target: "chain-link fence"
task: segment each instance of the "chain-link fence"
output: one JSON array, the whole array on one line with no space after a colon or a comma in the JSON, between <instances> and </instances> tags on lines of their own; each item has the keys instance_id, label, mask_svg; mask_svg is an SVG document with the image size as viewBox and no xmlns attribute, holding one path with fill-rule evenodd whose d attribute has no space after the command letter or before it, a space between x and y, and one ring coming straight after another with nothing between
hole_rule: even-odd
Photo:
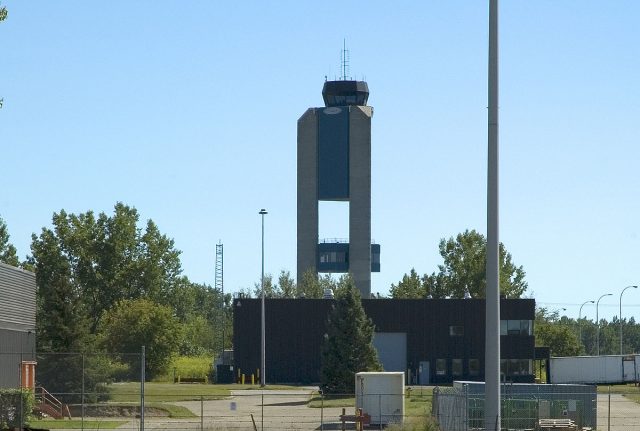
<instances>
[{"instance_id":1,"label":"chain-link fence","mask_svg":"<svg viewBox=\"0 0 640 431\"><path fill-rule=\"evenodd\" d=\"M27 424L39 429L98 429L115 428L125 430L321 430L356 429L357 423L362 423L364 429L419 430L467 431L483 429L484 413L484 399L471 384L458 388L407 387L404 396L388 394L370 394L358 401L353 395L335 395L321 394L316 387L269 387L268 391L249 385L218 385L177 382L142 382L142 354L124 355L39 354L32 355L0 355L5 375L14 375L11 384L0 390L0 428L18 428ZM572 420L576 430L588 428L611 431L640 431L640 388L629 386L611 387L611 394L603 387L597 394L595 387L588 387L582 392L572 391L565 385L541 385L534 393L524 394L515 386L502 388L502 429L507 430L527 430L548 431L539 420L556 418ZM363 417L358 416L356 407L363 407Z\"/></svg>"}]
</instances>

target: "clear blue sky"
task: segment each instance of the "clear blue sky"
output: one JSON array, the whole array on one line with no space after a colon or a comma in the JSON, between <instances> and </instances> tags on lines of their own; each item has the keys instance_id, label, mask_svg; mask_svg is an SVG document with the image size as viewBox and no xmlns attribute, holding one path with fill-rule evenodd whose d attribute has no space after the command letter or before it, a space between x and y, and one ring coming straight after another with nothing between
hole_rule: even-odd
<instances>
[{"instance_id":1,"label":"clear blue sky","mask_svg":"<svg viewBox=\"0 0 640 431\"><path fill-rule=\"evenodd\" d=\"M435 271L439 263L438 240L471 228L486 232L487 58L487 1L358 2L330 1L175 2L157 1L3 1L10 15L0 26L0 96L5 98L0 115L0 141L3 183L0 210L22 259L29 253L30 235L49 225L53 211L111 211L117 200L136 207L144 220L151 217L182 251L183 272L193 281L213 283L215 243L222 239L225 247L225 287L228 292L252 286L260 277L260 208L266 208L266 272L295 271L296 239L296 121L308 107L322 106L321 91L324 78L338 76L343 38L351 52L351 75L368 81L374 108L372 162L372 235L382 246L382 272L373 275L373 291L383 293L413 267L420 273ZM500 7L500 52L501 238L517 264L525 266L531 294L540 304L577 318L579 304L610 292L600 303L600 316L618 315L618 294L628 284L640 284L640 34L638 28L640 1L541 0L532 2L502 1ZM321 237L347 237L347 223L344 205L321 205ZM640 318L640 289L625 292L623 316ZM595 319L595 306L584 306L583 315Z\"/></svg>"}]
</instances>

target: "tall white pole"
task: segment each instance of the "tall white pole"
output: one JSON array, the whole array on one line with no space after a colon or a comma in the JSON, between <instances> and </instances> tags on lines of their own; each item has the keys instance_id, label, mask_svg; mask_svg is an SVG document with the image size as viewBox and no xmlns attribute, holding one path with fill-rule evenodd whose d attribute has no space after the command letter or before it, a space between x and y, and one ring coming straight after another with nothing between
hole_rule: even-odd
<instances>
[{"instance_id":1,"label":"tall white pole","mask_svg":"<svg viewBox=\"0 0 640 431\"><path fill-rule=\"evenodd\" d=\"M501 431L500 402L500 308L499 275L499 182L498 169L499 165L498 124L498 0L489 0L489 53L488 76L488 165L487 188L487 212L486 311L485 358L485 431Z\"/></svg>"},{"instance_id":2,"label":"tall white pole","mask_svg":"<svg viewBox=\"0 0 640 431\"><path fill-rule=\"evenodd\" d=\"M596 337L596 355L599 356L600 354L600 348L599 335L600 331L599 316L599 303L602 298L608 296L612 296L611 292L610 294L605 294L599 297L596 303L596 324L597 328Z\"/></svg>"},{"instance_id":3,"label":"tall white pole","mask_svg":"<svg viewBox=\"0 0 640 431\"><path fill-rule=\"evenodd\" d=\"M266 383L266 342L265 319L265 301L264 278L264 215L268 213L265 209L261 209L259 213L262 219L262 246L261 285L261 357L260 380L261 387L264 387Z\"/></svg>"},{"instance_id":4,"label":"tall white pole","mask_svg":"<svg viewBox=\"0 0 640 431\"><path fill-rule=\"evenodd\" d=\"M623 355L623 331L622 310L622 296L625 291L630 288L636 288L636 290L638 286L634 285L630 285L632 286L628 286L623 289L620 295L620 303L619 301L620 307L619 313L620 339L620 355Z\"/></svg>"}]
</instances>

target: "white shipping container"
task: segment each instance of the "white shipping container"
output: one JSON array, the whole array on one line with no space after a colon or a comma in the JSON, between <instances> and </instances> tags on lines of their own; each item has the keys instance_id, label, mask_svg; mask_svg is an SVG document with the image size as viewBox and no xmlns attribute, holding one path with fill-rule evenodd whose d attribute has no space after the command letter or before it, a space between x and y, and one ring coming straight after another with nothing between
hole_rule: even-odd
<instances>
[{"instance_id":1,"label":"white shipping container","mask_svg":"<svg viewBox=\"0 0 640 431\"><path fill-rule=\"evenodd\" d=\"M355 380L356 408L361 408L363 412L370 415L372 424L377 424L402 423L404 416L404 372L361 372L356 374Z\"/></svg>"},{"instance_id":2,"label":"white shipping container","mask_svg":"<svg viewBox=\"0 0 640 431\"><path fill-rule=\"evenodd\" d=\"M604 356L554 357L550 358L550 382L559 384L570 383L600 384L611 383L620 383L638 381L638 366L640 366L640 359L639 355L608 355Z\"/></svg>"}]
</instances>

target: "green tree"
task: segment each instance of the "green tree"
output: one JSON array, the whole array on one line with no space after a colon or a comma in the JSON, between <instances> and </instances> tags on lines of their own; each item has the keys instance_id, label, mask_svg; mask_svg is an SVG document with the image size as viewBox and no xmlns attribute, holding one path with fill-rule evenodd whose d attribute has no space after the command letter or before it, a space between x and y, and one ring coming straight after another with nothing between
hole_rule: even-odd
<instances>
[{"instance_id":1,"label":"green tree","mask_svg":"<svg viewBox=\"0 0 640 431\"><path fill-rule=\"evenodd\" d=\"M565 317L559 318L559 312L550 312L545 308L539 308L536 312L536 318L534 328L535 342L537 346L545 346L549 347L551 356L577 356L583 352L583 347L580 342L576 333L574 321Z\"/></svg>"},{"instance_id":2,"label":"green tree","mask_svg":"<svg viewBox=\"0 0 640 431\"><path fill-rule=\"evenodd\" d=\"M278 278L278 283L279 289L283 298L296 298L296 284L294 280L291 276L290 271L281 270L280 274Z\"/></svg>"},{"instance_id":3,"label":"green tree","mask_svg":"<svg viewBox=\"0 0 640 431\"><path fill-rule=\"evenodd\" d=\"M93 343L88 331L89 321L80 293L75 287L72 281L72 273L69 262L58 252L58 243L52 232L44 232L39 241L31 246L34 257L37 289L37 351L45 353L38 360L38 383L49 391L67 394L78 393L82 385L82 357L77 354L92 350ZM93 387L88 383L86 388L91 391ZM73 400L69 398L64 399L68 402Z\"/></svg>"},{"instance_id":4,"label":"green tree","mask_svg":"<svg viewBox=\"0 0 640 431\"><path fill-rule=\"evenodd\" d=\"M439 272L436 276L441 290L445 291L447 297L456 298L464 298L467 292L473 298L485 298L486 286L486 237L474 230L467 230L454 238L442 239L439 245L440 254L444 260L443 264L438 266ZM507 252L502 242L499 246L500 264L500 293L508 298L520 298L528 287L525 278L525 273L522 266L517 266L513 263L511 254Z\"/></svg>"},{"instance_id":5,"label":"green tree","mask_svg":"<svg viewBox=\"0 0 640 431\"><path fill-rule=\"evenodd\" d=\"M0 262L10 265L15 266L19 266L19 261L16 248L9 242L10 237L7 226L5 221L0 216ZM5 12L6 15L6 9Z\"/></svg>"},{"instance_id":6,"label":"green tree","mask_svg":"<svg viewBox=\"0 0 640 431\"><path fill-rule=\"evenodd\" d=\"M412 268L409 275L405 274L400 282L396 285L392 284L390 290L391 297L396 299L400 298L415 299L426 298L427 294L424 282L417 273L414 268Z\"/></svg>"},{"instance_id":7,"label":"green tree","mask_svg":"<svg viewBox=\"0 0 640 431\"><path fill-rule=\"evenodd\" d=\"M106 351L119 353L121 361L129 364L131 370L140 370L140 357L134 354L141 352L141 346L145 345L146 361L145 376L150 379L166 371L174 355L177 354L181 337L181 330L180 323L173 315L173 311L170 307L157 304L148 299L141 298L132 300L123 300L117 303L114 308L106 312L104 320L101 324L101 343Z\"/></svg>"},{"instance_id":8,"label":"green tree","mask_svg":"<svg viewBox=\"0 0 640 431\"><path fill-rule=\"evenodd\" d=\"M273 280L273 276L270 274L264 274L264 293L266 298L278 298L282 296L277 284L274 285ZM251 296L253 296L257 298L261 298L262 294L262 280L258 280L258 282L254 283L254 288Z\"/></svg>"},{"instance_id":9,"label":"green tree","mask_svg":"<svg viewBox=\"0 0 640 431\"><path fill-rule=\"evenodd\" d=\"M350 394L354 392L355 373L365 371L378 371L382 369L373 344L374 324L366 315L362 306L360 295L351 279L344 288L338 291L336 302L329 315L327 322L327 328L321 354L321 388L326 393L336 393Z\"/></svg>"},{"instance_id":10,"label":"green tree","mask_svg":"<svg viewBox=\"0 0 640 431\"><path fill-rule=\"evenodd\" d=\"M163 304L170 304L175 298L173 294L184 281L180 274L179 251L175 249L173 241L160 233L153 221L149 220L144 231L138 227L139 215L136 209L117 202L112 217L100 212L97 219L92 211L76 215L67 213L63 210L54 214L52 219L53 229L44 228L39 236L32 236L32 264L42 270L48 263L59 257L67 262L69 270L69 281L78 293L91 320L89 330L94 335L104 311L113 307L118 300L146 297ZM41 246L45 240L49 242L48 247ZM38 284L38 288L46 288L43 284Z\"/></svg>"}]
</instances>

